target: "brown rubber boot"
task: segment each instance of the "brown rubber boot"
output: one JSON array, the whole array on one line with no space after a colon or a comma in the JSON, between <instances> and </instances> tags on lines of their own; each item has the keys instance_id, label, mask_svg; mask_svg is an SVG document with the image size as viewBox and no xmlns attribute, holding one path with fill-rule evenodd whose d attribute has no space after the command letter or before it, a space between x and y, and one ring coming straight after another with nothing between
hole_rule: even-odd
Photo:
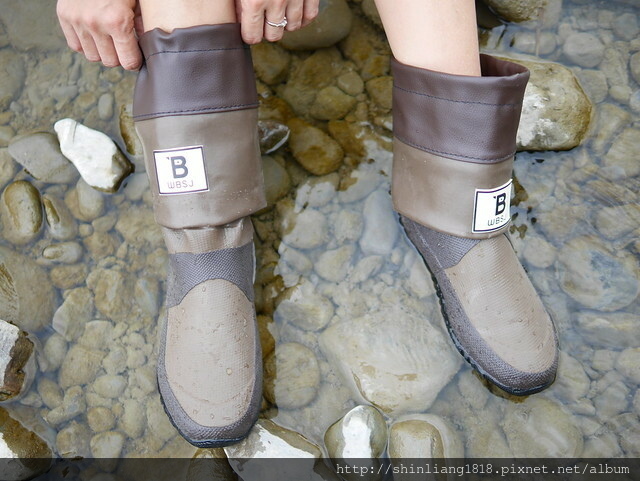
<instances>
[{"instance_id":1,"label":"brown rubber boot","mask_svg":"<svg viewBox=\"0 0 640 481\"><path fill-rule=\"evenodd\" d=\"M406 234L424 259L434 278L447 328L458 350L480 374L507 392L518 395L530 394L546 388L555 379L558 355L557 338L553 323L519 261L506 234L510 219L511 180L518 125L529 71L520 65L481 54L482 77L445 74L393 62L394 156L392 194L395 209L399 212Z\"/></svg>"},{"instance_id":2,"label":"brown rubber boot","mask_svg":"<svg viewBox=\"0 0 640 481\"><path fill-rule=\"evenodd\" d=\"M134 122L142 143L153 197L156 221L161 225L170 257L170 271L166 289L167 317L161 328L158 373L159 390L167 413L175 426L188 441L199 447L225 446L246 437L257 418L261 401L262 375L260 346L257 331L253 292L255 266L252 223L248 216L266 206L257 133L257 96L250 51L242 41L239 23L177 29L170 33L157 29L145 33L139 40L146 61L137 80L134 99Z\"/></svg>"}]
</instances>

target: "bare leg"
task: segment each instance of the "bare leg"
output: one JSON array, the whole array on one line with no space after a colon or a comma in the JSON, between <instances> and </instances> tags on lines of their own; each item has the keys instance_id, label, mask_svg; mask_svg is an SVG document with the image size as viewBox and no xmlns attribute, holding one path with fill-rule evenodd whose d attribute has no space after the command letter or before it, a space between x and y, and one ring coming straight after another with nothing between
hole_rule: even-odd
<instances>
[{"instance_id":1,"label":"bare leg","mask_svg":"<svg viewBox=\"0 0 640 481\"><path fill-rule=\"evenodd\" d=\"M405 64L451 74L480 76L479 51L474 0L376 0L376 4L382 20L391 48L396 59Z\"/></svg>"},{"instance_id":2,"label":"bare leg","mask_svg":"<svg viewBox=\"0 0 640 481\"><path fill-rule=\"evenodd\" d=\"M176 28L181 28L199 25L210 25L236 22L236 14L234 0L165 0L161 1L153 0L140 0L143 21L145 32L157 28L170 32Z\"/></svg>"}]
</instances>

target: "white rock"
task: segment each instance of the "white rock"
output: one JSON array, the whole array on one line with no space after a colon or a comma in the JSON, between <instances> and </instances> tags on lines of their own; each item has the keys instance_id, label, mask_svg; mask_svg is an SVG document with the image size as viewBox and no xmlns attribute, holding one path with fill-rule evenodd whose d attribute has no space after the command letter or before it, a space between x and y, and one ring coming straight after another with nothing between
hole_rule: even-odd
<instances>
[{"instance_id":1,"label":"white rock","mask_svg":"<svg viewBox=\"0 0 640 481\"><path fill-rule=\"evenodd\" d=\"M84 414L87 406L84 394L82 390L79 386L73 386L66 391L61 405L49 412L46 416L46 421L54 427L70 420L81 414Z\"/></svg>"},{"instance_id":2,"label":"white rock","mask_svg":"<svg viewBox=\"0 0 640 481\"><path fill-rule=\"evenodd\" d=\"M67 343L61 335L55 333L47 339L44 345L43 352L47 362L48 370L57 370L61 365L67 353Z\"/></svg>"},{"instance_id":3,"label":"white rock","mask_svg":"<svg viewBox=\"0 0 640 481\"><path fill-rule=\"evenodd\" d=\"M391 252L398 236L399 228L389 195L383 191L375 191L369 196L365 202L363 211L364 221L364 229L359 242L361 248L364 254L369 255L377 255L386 256Z\"/></svg>"},{"instance_id":4,"label":"white rock","mask_svg":"<svg viewBox=\"0 0 640 481\"><path fill-rule=\"evenodd\" d=\"M77 340L84 330L86 323L91 320L94 310L93 296L91 292L88 288L84 287L70 290L62 305L56 311L53 317L52 324L53 329L61 335L68 341Z\"/></svg>"},{"instance_id":5,"label":"white rock","mask_svg":"<svg viewBox=\"0 0 640 481\"><path fill-rule=\"evenodd\" d=\"M117 431L108 431L94 435L90 442L91 452L93 457L103 459L98 463L107 471L113 471L117 465L119 457L124 446L125 438L123 434Z\"/></svg>"},{"instance_id":6,"label":"white rock","mask_svg":"<svg viewBox=\"0 0 640 481\"><path fill-rule=\"evenodd\" d=\"M117 375L111 375L107 374L97 378L93 385L95 392L101 396L107 398L119 398L126 387L127 383L124 377Z\"/></svg>"},{"instance_id":7,"label":"white rock","mask_svg":"<svg viewBox=\"0 0 640 481\"><path fill-rule=\"evenodd\" d=\"M384 263L384 258L380 256L368 256L359 260L355 266L350 276L350 280L355 283L360 283L376 275L383 265Z\"/></svg>"},{"instance_id":8,"label":"white rock","mask_svg":"<svg viewBox=\"0 0 640 481\"><path fill-rule=\"evenodd\" d=\"M370 402L386 413L398 413L422 411L429 408L442 388L451 380L460 367L461 359L441 330L405 306L395 305L380 311L370 313L363 317L332 325L323 332L319 338L321 350L330 363L356 395Z\"/></svg>"},{"instance_id":9,"label":"white rock","mask_svg":"<svg viewBox=\"0 0 640 481\"><path fill-rule=\"evenodd\" d=\"M35 377L37 366L35 356L35 345L26 332L21 330L15 325L0 319L0 401L16 400L24 396L29 389Z\"/></svg>"},{"instance_id":10,"label":"white rock","mask_svg":"<svg viewBox=\"0 0 640 481\"><path fill-rule=\"evenodd\" d=\"M117 189L121 182L132 170L132 166L116 145L109 137L102 133L89 128L71 119L62 119L55 123L54 128L59 138L61 151L76 167L86 182L94 188L108 192L113 192Z\"/></svg>"},{"instance_id":11,"label":"white rock","mask_svg":"<svg viewBox=\"0 0 640 481\"><path fill-rule=\"evenodd\" d=\"M83 252L82 246L76 242L62 242L64 243L52 244L46 247L43 251L43 257L54 262L69 264L73 264L77 262L82 258Z\"/></svg>"},{"instance_id":12,"label":"white rock","mask_svg":"<svg viewBox=\"0 0 640 481\"><path fill-rule=\"evenodd\" d=\"M335 238L339 243L343 243L346 241L356 241L361 236L363 227L363 221L361 213L345 209L340 209L336 215L332 216L331 221L333 228L333 234Z\"/></svg>"},{"instance_id":13,"label":"white rock","mask_svg":"<svg viewBox=\"0 0 640 481\"><path fill-rule=\"evenodd\" d=\"M295 248L308 249L318 247L326 242L328 230L327 222L325 216L320 212L314 209L309 208L296 215L291 213L283 219L283 232L282 241Z\"/></svg>"},{"instance_id":14,"label":"white rock","mask_svg":"<svg viewBox=\"0 0 640 481\"><path fill-rule=\"evenodd\" d=\"M146 426L146 414L144 408L137 400L132 399L128 399L123 402L124 411L119 422L119 428L132 439L137 439L142 435Z\"/></svg>"},{"instance_id":15,"label":"white rock","mask_svg":"<svg viewBox=\"0 0 640 481\"><path fill-rule=\"evenodd\" d=\"M115 424L115 417L112 411L107 407L91 407L87 412L87 423L93 432L97 433L109 430L113 428Z\"/></svg>"},{"instance_id":16,"label":"white rock","mask_svg":"<svg viewBox=\"0 0 640 481\"><path fill-rule=\"evenodd\" d=\"M351 260L355 252L355 246L351 244L334 249L326 251L321 254L316 262L315 269L319 276L328 281L338 283L345 279L351 267Z\"/></svg>"},{"instance_id":17,"label":"white rock","mask_svg":"<svg viewBox=\"0 0 640 481\"><path fill-rule=\"evenodd\" d=\"M360 405L352 409L330 427L325 434L324 439L328 453L331 458L346 459L365 458L369 460L380 457L384 451L387 443L387 427L385 419L379 411L371 406Z\"/></svg>"},{"instance_id":18,"label":"white rock","mask_svg":"<svg viewBox=\"0 0 640 481\"><path fill-rule=\"evenodd\" d=\"M640 348L634 347L636 348L628 348L621 352L616 362L616 367L617 371L624 375L624 376L637 385L640 381Z\"/></svg>"},{"instance_id":19,"label":"white rock","mask_svg":"<svg viewBox=\"0 0 640 481\"><path fill-rule=\"evenodd\" d=\"M38 393L46 407L50 409L54 409L62 404L63 400L63 393L58 384L46 377L40 377L37 388L38 388Z\"/></svg>"},{"instance_id":20,"label":"white rock","mask_svg":"<svg viewBox=\"0 0 640 481\"><path fill-rule=\"evenodd\" d=\"M629 312L617 312L607 313L585 310L577 314L576 318L579 333L594 347L612 349L621 349L638 346L640 345L640 329L638 329L638 316Z\"/></svg>"},{"instance_id":21,"label":"white rock","mask_svg":"<svg viewBox=\"0 0 640 481\"><path fill-rule=\"evenodd\" d=\"M291 323L305 330L312 331L317 331L323 329L329 322L334 314L334 308L333 304L330 300L316 292L316 288L310 281L302 281L301 283L291 288L285 293L274 314L275 321L286 323Z\"/></svg>"}]
</instances>

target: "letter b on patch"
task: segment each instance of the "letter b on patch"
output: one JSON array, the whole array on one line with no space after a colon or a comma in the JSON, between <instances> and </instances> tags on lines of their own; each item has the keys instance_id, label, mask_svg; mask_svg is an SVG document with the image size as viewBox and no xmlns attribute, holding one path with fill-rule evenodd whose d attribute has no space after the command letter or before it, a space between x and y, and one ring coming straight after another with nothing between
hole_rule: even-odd
<instances>
[{"instance_id":1,"label":"letter b on patch","mask_svg":"<svg viewBox=\"0 0 640 481\"><path fill-rule=\"evenodd\" d=\"M475 194L474 216L472 230L473 233L482 233L495 231L505 226L510 221L510 202L512 181L510 179L507 183L500 187L493 189L476 189Z\"/></svg>"},{"instance_id":2,"label":"letter b on patch","mask_svg":"<svg viewBox=\"0 0 640 481\"><path fill-rule=\"evenodd\" d=\"M208 182L205 169L203 147L201 146L194 146L175 149L154 151L154 157L159 194L180 194L209 191Z\"/></svg>"}]
</instances>

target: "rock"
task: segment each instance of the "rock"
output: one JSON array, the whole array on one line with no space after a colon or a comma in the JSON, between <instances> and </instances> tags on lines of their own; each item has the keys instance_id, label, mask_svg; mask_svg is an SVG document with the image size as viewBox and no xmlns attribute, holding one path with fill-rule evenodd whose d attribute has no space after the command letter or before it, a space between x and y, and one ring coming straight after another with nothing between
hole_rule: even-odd
<instances>
[{"instance_id":1,"label":"rock","mask_svg":"<svg viewBox=\"0 0 640 481\"><path fill-rule=\"evenodd\" d=\"M291 179L286 169L270 156L263 156L262 159L263 172L267 202L268 205L273 205L288 193L291 187Z\"/></svg>"},{"instance_id":2,"label":"rock","mask_svg":"<svg viewBox=\"0 0 640 481\"><path fill-rule=\"evenodd\" d=\"M116 321L125 321L130 318L131 310L134 304L133 295L135 291L134 280L125 274L119 266L114 266L114 268L108 269L98 269L93 271L87 279L87 285L94 293L95 304L98 310L107 318Z\"/></svg>"},{"instance_id":3,"label":"rock","mask_svg":"<svg viewBox=\"0 0 640 481\"><path fill-rule=\"evenodd\" d=\"M554 392L558 394L560 398L569 403L577 402L586 396L590 388L590 380L580 362L561 350L560 355L558 373L556 381L554 384Z\"/></svg>"},{"instance_id":4,"label":"rock","mask_svg":"<svg viewBox=\"0 0 640 481\"><path fill-rule=\"evenodd\" d=\"M600 40L593 34L580 32L569 35L566 39L563 47L563 51L566 58L571 62L582 67L589 68L595 67L600 64L604 56L604 46Z\"/></svg>"},{"instance_id":5,"label":"rock","mask_svg":"<svg viewBox=\"0 0 640 481\"><path fill-rule=\"evenodd\" d=\"M25 51L34 49L45 52L58 51L66 47L65 39L58 25L54 4L43 4L37 0L26 0L15 5L10 9L4 9L0 14L0 18L5 26L12 45L17 49Z\"/></svg>"},{"instance_id":6,"label":"rock","mask_svg":"<svg viewBox=\"0 0 640 481\"><path fill-rule=\"evenodd\" d=\"M57 370L61 365L67 353L67 344L63 337L54 332L47 340L44 345L43 351L47 362L47 367L49 371Z\"/></svg>"},{"instance_id":7,"label":"rock","mask_svg":"<svg viewBox=\"0 0 640 481\"><path fill-rule=\"evenodd\" d=\"M461 359L451 348L449 341L441 331L422 317L400 305L395 305L382 311L368 313L367 316L331 325L319 337L321 350L335 371L340 374L354 394L362 397L386 413L395 414L412 411L423 411L431 405L440 391L452 378L460 367Z\"/></svg>"},{"instance_id":8,"label":"rock","mask_svg":"<svg viewBox=\"0 0 640 481\"><path fill-rule=\"evenodd\" d=\"M149 183L147 174L144 172L130 175L126 180L126 184L122 191L129 201L130 200L136 202L142 199L144 195L149 189Z\"/></svg>"},{"instance_id":9,"label":"rock","mask_svg":"<svg viewBox=\"0 0 640 481\"><path fill-rule=\"evenodd\" d=\"M605 100L608 94L608 88L606 76L601 71L585 69L575 72L581 85L588 96L593 103L599 103Z\"/></svg>"},{"instance_id":10,"label":"rock","mask_svg":"<svg viewBox=\"0 0 640 481\"><path fill-rule=\"evenodd\" d=\"M355 253L356 247L352 243L335 249L323 252L318 259L315 266L316 273L326 281L338 283L345 279L351 267L351 260Z\"/></svg>"},{"instance_id":11,"label":"rock","mask_svg":"<svg viewBox=\"0 0 640 481\"><path fill-rule=\"evenodd\" d=\"M134 293L137 304L143 312L152 318L156 318L158 314L160 306L160 287L157 279L149 277L143 277L136 280L135 289L135 293Z\"/></svg>"},{"instance_id":12,"label":"rock","mask_svg":"<svg viewBox=\"0 0 640 481\"><path fill-rule=\"evenodd\" d=\"M303 184L297 187L295 202L297 210L302 210L308 207L322 207L326 205L335 197L340 178L336 172L328 175L319 177L311 177Z\"/></svg>"},{"instance_id":13,"label":"rock","mask_svg":"<svg viewBox=\"0 0 640 481\"><path fill-rule=\"evenodd\" d=\"M302 329L309 331L318 331L324 328L329 322L334 314L334 307L331 301L317 292L315 287L310 281L302 281L301 283L287 290L279 304L274 314L278 323L290 323Z\"/></svg>"},{"instance_id":14,"label":"rock","mask_svg":"<svg viewBox=\"0 0 640 481\"><path fill-rule=\"evenodd\" d=\"M63 243L53 244L48 246L44 249L42 254L44 258L57 263L75 264L81 260L83 255L83 248L78 242L65 242Z\"/></svg>"},{"instance_id":15,"label":"rock","mask_svg":"<svg viewBox=\"0 0 640 481\"><path fill-rule=\"evenodd\" d=\"M520 22L537 19L541 12L547 5L547 0L483 0L487 5L502 18L510 22Z\"/></svg>"},{"instance_id":16,"label":"rock","mask_svg":"<svg viewBox=\"0 0 640 481\"><path fill-rule=\"evenodd\" d=\"M350 276L350 281L356 283L364 282L366 280L376 275L384 264L384 259L380 256L368 256L359 260L355 266Z\"/></svg>"},{"instance_id":17,"label":"rock","mask_svg":"<svg viewBox=\"0 0 640 481\"><path fill-rule=\"evenodd\" d=\"M367 463L381 456L386 447L388 434L385 418L375 407L362 405L354 408L348 412L331 426L327 430L324 437L325 445L330 458L340 460L362 458L366 459Z\"/></svg>"},{"instance_id":18,"label":"rock","mask_svg":"<svg viewBox=\"0 0 640 481\"><path fill-rule=\"evenodd\" d=\"M640 28L638 22L637 14L631 13L623 13L615 18L612 22L612 29L616 35L626 41L630 41L637 37L640 32Z\"/></svg>"},{"instance_id":19,"label":"rock","mask_svg":"<svg viewBox=\"0 0 640 481\"><path fill-rule=\"evenodd\" d=\"M125 215L120 215L115 226L116 231L120 233L126 242L132 245L139 246L146 244L152 247L159 247L163 245L162 237L162 233L158 225L155 221L152 210L147 207L130 208Z\"/></svg>"},{"instance_id":20,"label":"rock","mask_svg":"<svg viewBox=\"0 0 640 481\"><path fill-rule=\"evenodd\" d=\"M93 188L82 179L79 179L76 185L76 189L78 206L79 218L86 221L91 221L103 215L105 203L103 194Z\"/></svg>"},{"instance_id":21,"label":"rock","mask_svg":"<svg viewBox=\"0 0 640 481\"><path fill-rule=\"evenodd\" d=\"M367 92L375 103L384 110L390 110L392 106L392 98L393 78L390 76L384 76L372 79L366 82L366 88Z\"/></svg>"},{"instance_id":22,"label":"rock","mask_svg":"<svg viewBox=\"0 0 640 481\"><path fill-rule=\"evenodd\" d=\"M524 53L538 56L539 55L549 55L556 49L557 45L556 35L550 32L533 32L522 30L515 33L513 41L513 47L518 50Z\"/></svg>"},{"instance_id":23,"label":"rock","mask_svg":"<svg viewBox=\"0 0 640 481\"><path fill-rule=\"evenodd\" d=\"M105 471L113 471L116 467L125 442L125 436L121 433L117 431L108 431L106 432L102 432L93 436L90 442L91 453L94 458L102 458L98 464L103 467Z\"/></svg>"},{"instance_id":24,"label":"rock","mask_svg":"<svg viewBox=\"0 0 640 481\"><path fill-rule=\"evenodd\" d=\"M333 86L329 86L319 91L309 112L311 116L319 120L337 120L342 118L350 112L356 104L356 99L350 95L347 94L337 87Z\"/></svg>"},{"instance_id":25,"label":"rock","mask_svg":"<svg viewBox=\"0 0 640 481\"><path fill-rule=\"evenodd\" d=\"M37 367L34 342L29 338L29 334L10 323L0 319L0 402L19 399L27 393L35 377Z\"/></svg>"},{"instance_id":26,"label":"rock","mask_svg":"<svg viewBox=\"0 0 640 481\"><path fill-rule=\"evenodd\" d=\"M334 218L332 218L333 232L335 238L339 243L343 243L347 241L356 241L361 237L363 229L364 223L362 216L360 213L341 208L340 210Z\"/></svg>"},{"instance_id":27,"label":"rock","mask_svg":"<svg viewBox=\"0 0 640 481\"><path fill-rule=\"evenodd\" d=\"M278 45L270 42L262 42L251 46L251 50L254 67L257 77L262 81L268 85L275 85L285 81L289 72L289 68L292 56Z\"/></svg>"},{"instance_id":28,"label":"rock","mask_svg":"<svg viewBox=\"0 0 640 481\"><path fill-rule=\"evenodd\" d=\"M640 129L628 128L616 137L604 158L603 157L604 176L613 180L620 180L631 177L634 177L640 174L640 166L637 162L633 161L634 152L637 152L640 147Z\"/></svg>"},{"instance_id":29,"label":"rock","mask_svg":"<svg viewBox=\"0 0 640 481\"><path fill-rule=\"evenodd\" d=\"M132 172L133 167L111 139L102 133L84 126L72 119L64 119L56 122L54 128L59 138L61 151L76 167L87 184L96 189L107 192L115 192L124 178Z\"/></svg>"},{"instance_id":30,"label":"rock","mask_svg":"<svg viewBox=\"0 0 640 481\"><path fill-rule=\"evenodd\" d=\"M54 427L62 424L86 412L86 402L84 394L80 386L72 386L65 392L62 404L49 412L46 416L46 421Z\"/></svg>"},{"instance_id":31,"label":"rock","mask_svg":"<svg viewBox=\"0 0 640 481\"><path fill-rule=\"evenodd\" d=\"M577 313L576 319L580 334L587 339L590 345L597 348L614 349L623 349L640 345L640 333L637 328L638 317L635 314L624 312L602 313L590 311L583 311Z\"/></svg>"},{"instance_id":32,"label":"rock","mask_svg":"<svg viewBox=\"0 0 640 481\"><path fill-rule=\"evenodd\" d=\"M79 386L89 383L95 379L101 368L101 362L104 356L100 351L88 349L80 345L71 345L63 361L58 374L59 386L65 389L71 386Z\"/></svg>"},{"instance_id":33,"label":"rock","mask_svg":"<svg viewBox=\"0 0 640 481\"><path fill-rule=\"evenodd\" d=\"M75 238L78 234L78 226L70 211L62 201L55 197L45 193L41 198L49 231L54 239L62 241L66 241Z\"/></svg>"},{"instance_id":34,"label":"rock","mask_svg":"<svg viewBox=\"0 0 640 481\"><path fill-rule=\"evenodd\" d=\"M4 66L0 71L0 111L6 111L11 103L20 93L23 87L26 76L26 71L23 58L11 49L4 49L0 51L0 64Z\"/></svg>"},{"instance_id":35,"label":"rock","mask_svg":"<svg viewBox=\"0 0 640 481\"><path fill-rule=\"evenodd\" d=\"M388 75L390 67L390 49L387 41L380 35L380 31L361 18L356 16L353 21L353 27L350 33L340 45L341 50L346 58L354 62L358 69L361 77L364 81L377 77Z\"/></svg>"},{"instance_id":36,"label":"rock","mask_svg":"<svg viewBox=\"0 0 640 481\"><path fill-rule=\"evenodd\" d=\"M562 289L576 301L589 308L607 312L615 311L625 307L632 303L640 292L640 282L638 278L639 267L636 258L630 253L623 250L612 251L593 236L581 236L573 239L566 243L560 252L556 266Z\"/></svg>"},{"instance_id":37,"label":"rock","mask_svg":"<svg viewBox=\"0 0 640 481\"><path fill-rule=\"evenodd\" d=\"M0 246L0 318L14 323L27 332L35 333L50 323L56 307L56 297L54 289L45 271L32 260L20 254L5 247Z\"/></svg>"},{"instance_id":38,"label":"rock","mask_svg":"<svg viewBox=\"0 0 640 481\"><path fill-rule=\"evenodd\" d=\"M638 83L640 83L640 52L636 52L630 57L630 61L629 65L633 79Z\"/></svg>"},{"instance_id":39,"label":"rock","mask_svg":"<svg viewBox=\"0 0 640 481\"><path fill-rule=\"evenodd\" d=\"M640 383L640 348L635 347L631 348L628 348L622 351L616 362L616 369L628 379L632 382L636 384Z\"/></svg>"},{"instance_id":40,"label":"rock","mask_svg":"<svg viewBox=\"0 0 640 481\"><path fill-rule=\"evenodd\" d=\"M63 400L63 393L58 384L46 377L40 377L37 388L39 394L45 406L50 409L54 409L62 404Z\"/></svg>"},{"instance_id":41,"label":"rock","mask_svg":"<svg viewBox=\"0 0 640 481\"><path fill-rule=\"evenodd\" d=\"M286 429L266 419L259 419L246 438L238 443L223 448L237 474L248 473L249 463L252 458L260 459L267 458L287 458L310 459L312 464L322 456L321 450L299 433ZM272 472L262 472L263 476L268 476L268 478L242 475L242 479L296 479L283 474L287 472L287 463L269 466L276 469Z\"/></svg>"},{"instance_id":42,"label":"rock","mask_svg":"<svg viewBox=\"0 0 640 481\"><path fill-rule=\"evenodd\" d=\"M513 453L514 457L534 457L543 458L560 457L571 458L580 456L583 446L583 436L574 419L562 406L548 399L541 397L529 397L521 403L511 403L506 406L506 411L503 419L500 423L506 435L509 446Z\"/></svg>"},{"instance_id":43,"label":"rock","mask_svg":"<svg viewBox=\"0 0 640 481\"><path fill-rule=\"evenodd\" d=\"M595 219L595 225L600 234L609 239L615 239L626 235L635 230L640 223L640 206L637 204L626 204L621 206L605 207L598 209Z\"/></svg>"},{"instance_id":44,"label":"rock","mask_svg":"<svg viewBox=\"0 0 640 481\"><path fill-rule=\"evenodd\" d=\"M261 152L263 155L273 153L285 144L289 138L290 134L290 129L284 124L271 120L258 120L258 126L259 140Z\"/></svg>"},{"instance_id":45,"label":"rock","mask_svg":"<svg viewBox=\"0 0 640 481\"><path fill-rule=\"evenodd\" d=\"M18 245L26 244L32 241L39 235L43 220L41 199L38 191L33 185L26 181L20 180L9 184L4 191L0 200L0 216L3 226L3 237L13 244Z\"/></svg>"},{"instance_id":46,"label":"rock","mask_svg":"<svg viewBox=\"0 0 640 481\"><path fill-rule=\"evenodd\" d=\"M318 210L309 208L304 210L296 215L291 212L283 218L282 225L282 241L287 244L295 248L304 249L310 249L318 247L325 243L328 233L328 229L326 217Z\"/></svg>"},{"instance_id":47,"label":"rock","mask_svg":"<svg viewBox=\"0 0 640 481\"><path fill-rule=\"evenodd\" d=\"M13 138L8 146L8 150L14 160L24 167L35 179L50 183L59 183L68 184L74 182L78 176L77 171L67 158L61 153L57 137L49 132L38 132L19 136Z\"/></svg>"},{"instance_id":48,"label":"rock","mask_svg":"<svg viewBox=\"0 0 640 481\"><path fill-rule=\"evenodd\" d=\"M597 117L597 123L595 129L596 133L592 142L592 147L595 153L599 155L604 154L606 149L613 138L621 129L629 124L631 117L627 111L613 104L607 103L599 106Z\"/></svg>"},{"instance_id":49,"label":"rock","mask_svg":"<svg viewBox=\"0 0 640 481\"><path fill-rule=\"evenodd\" d=\"M630 390L622 380L607 380L600 388L598 393L592 400L599 418L604 420L612 418L628 410L628 403L630 395Z\"/></svg>"},{"instance_id":50,"label":"rock","mask_svg":"<svg viewBox=\"0 0 640 481\"><path fill-rule=\"evenodd\" d=\"M75 421L71 421L68 425L59 432L56 439L56 444L57 450L61 457L68 459L83 457L91 457L89 442L90 444L91 433L89 429L85 424L81 424Z\"/></svg>"},{"instance_id":51,"label":"rock","mask_svg":"<svg viewBox=\"0 0 640 481\"><path fill-rule=\"evenodd\" d=\"M291 136L289 143L293 156L306 170L315 175L325 175L338 169L342 164L344 153L342 149L338 143L322 131L300 119L293 119L287 124L291 130Z\"/></svg>"},{"instance_id":52,"label":"rock","mask_svg":"<svg viewBox=\"0 0 640 481\"><path fill-rule=\"evenodd\" d=\"M110 120L113 115L113 105L114 101L112 93L104 93L99 97L98 102L98 117L102 120Z\"/></svg>"},{"instance_id":53,"label":"rock","mask_svg":"<svg viewBox=\"0 0 640 481\"><path fill-rule=\"evenodd\" d=\"M35 478L48 471L53 463L53 453L48 444L34 432L28 429L10 415L6 409L0 407L0 443L0 452L5 460L3 461L2 478L6 481L18 481Z\"/></svg>"},{"instance_id":54,"label":"rock","mask_svg":"<svg viewBox=\"0 0 640 481\"><path fill-rule=\"evenodd\" d=\"M580 144L587 134L591 121L592 107L591 103L573 74L569 69L557 63L540 61L533 57L514 56L504 59L521 64L530 70L531 76L524 95L522 114L517 135L517 145L519 150L568 150Z\"/></svg>"},{"instance_id":55,"label":"rock","mask_svg":"<svg viewBox=\"0 0 640 481\"><path fill-rule=\"evenodd\" d=\"M13 179L16 173L17 169L16 164L9 153L7 148L0 148L0 189L2 188Z\"/></svg>"},{"instance_id":56,"label":"rock","mask_svg":"<svg viewBox=\"0 0 640 481\"><path fill-rule=\"evenodd\" d=\"M87 422L89 426L94 433L97 433L109 430L113 428L115 424L115 417L113 413L110 409L103 407L93 407L88 410L87 415Z\"/></svg>"},{"instance_id":57,"label":"rock","mask_svg":"<svg viewBox=\"0 0 640 481\"><path fill-rule=\"evenodd\" d=\"M50 271L52 284L59 289L70 289L79 286L80 284L84 284L88 274L88 266L85 264L76 264L74 265L65 265L52 267Z\"/></svg>"},{"instance_id":58,"label":"rock","mask_svg":"<svg viewBox=\"0 0 640 481\"><path fill-rule=\"evenodd\" d=\"M464 458L464 446L458 433L447 421L433 414L413 414L402 417L393 424L389 431L389 458L394 459L419 459L450 458Z\"/></svg>"},{"instance_id":59,"label":"rock","mask_svg":"<svg viewBox=\"0 0 640 481\"><path fill-rule=\"evenodd\" d=\"M76 341L84 331L86 323L91 320L94 312L94 302L92 293L88 288L83 287L70 290L67 295L63 303L56 311L53 317L52 324L53 329L68 341Z\"/></svg>"},{"instance_id":60,"label":"rock","mask_svg":"<svg viewBox=\"0 0 640 481\"><path fill-rule=\"evenodd\" d=\"M142 435L146 426L146 414L144 408L140 403L133 399L128 399L123 401L124 411L119 421L118 427L131 439L137 439Z\"/></svg>"},{"instance_id":61,"label":"rock","mask_svg":"<svg viewBox=\"0 0 640 481\"><path fill-rule=\"evenodd\" d=\"M352 96L356 96L362 93L364 89L364 83L360 76L355 71L351 71L341 75L337 79L337 86L344 92Z\"/></svg>"},{"instance_id":62,"label":"rock","mask_svg":"<svg viewBox=\"0 0 640 481\"><path fill-rule=\"evenodd\" d=\"M277 345L274 352L265 359L265 370L264 396L271 402L284 409L296 409L307 405L315 398L320 384L320 371L315 354L308 348L298 343L291 342Z\"/></svg>"},{"instance_id":63,"label":"rock","mask_svg":"<svg viewBox=\"0 0 640 481\"><path fill-rule=\"evenodd\" d=\"M149 434L163 443L176 436L176 431L165 412L160 400L159 396L154 396L146 404L146 414L148 430Z\"/></svg>"},{"instance_id":64,"label":"rock","mask_svg":"<svg viewBox=\"0 0 640 481\"><path fill-rule=\"evenodd\" d=\"M523 256L527 263L532 266L543 269L552 266L556 259L556 250L553 245L540 236L527 235L525 238L525 243L523 252Z\"/></svg>"},{"instance_id":65,"label":"rock","mask_svg":"<svg viewBox=\"0 0 640 481\"><path fill-rule=\"evenodd\" d=\"M352 13L346 1L344 0L320 0L319 7L319 14L313 22L300 30L292 32L286 31L283 38L279 43L285 48L291 50L313 50L330 46L335 44L347 36L351 28L352 20Z\"/></svg>"},{"instance_id":66,"label":"rock","mask_svg":"<svg viewBox=\"0 0 640 481\"><path fill-rule=\"evenodd\" d=\"M123 376L106 374L108 375L99 376L93 384L93 387L96 393L105 398L109 398L116 399L120 397L127 385L127 381Z\"/></svg>"},{"instance_id":67,"label":"rock","mask_svg":"<svg viewBox=\"0 0 640 481\"><path fill-rule=\"evenodd\" d=\"M394 246L398 236L398 225L396 217L392 207L390 198L386 191L378 190L369 195L364 204L363 212L364 222L364 227L362 235L359 241L360 247L365 255L377 255L386 256L390 253Z\"/></svg>"},{"instance_id":68,"label":"rock","mask_svg":"<svg viewBox=\"0 0 640 481\"><path fill-rule=\"evenodd\" d=\"M136 131L132 116L131 105L122 105L120 109L119 120L120 134L123 140L127 152L133 156L142 157L143 155L143 148ZM136 165L136 170L139 170L138 165ZM142 161L142 166L145 166Z\"/></svg>"},{"instance_id":69,"label":"rock","mask_svg":"<svg viewBox=\"0 0 640 481\"><path fill-rule=\"evenodd\" d=\"M375 0L363 0L361 4L363 12L366 16L370 20L377 26L382 28L383 26L380 16L375 4Z\"/></svg>"}]
</instances>

